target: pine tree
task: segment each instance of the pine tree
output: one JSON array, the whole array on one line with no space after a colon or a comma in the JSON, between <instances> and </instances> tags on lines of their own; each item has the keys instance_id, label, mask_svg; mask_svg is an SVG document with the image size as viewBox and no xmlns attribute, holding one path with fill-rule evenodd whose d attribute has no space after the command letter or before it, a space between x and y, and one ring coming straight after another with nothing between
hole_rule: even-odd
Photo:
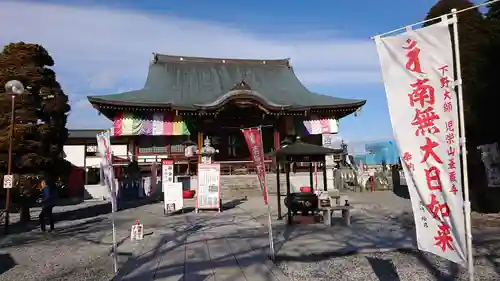
<instances>
[{"instance_id":1,"label":"pine tree","mask_svg":"<svg viewBox=\"0 0 500 281\"><path fill-rule=\"evenodd\" d=\"M482 99L483 104L482 108L483 112L479 115L483 124L484 134L483 144L496 143L500 143L500 132L496 127L487 124L499 119L498 106L500 99L498 84L498 66L500 62L500 2L496 2L487 6L488 10L485 16L485 25L488 39L485 45L481 56L487 59L480 70L479 74L484 84ZM500 190L490 188L482 190L482 199L485 211L490 212L500 212L500 206L498 202L500 199Z\"/></svg>"},{"instance_id":2,"label":"pine tree","mask_svg":"<svg viewBox=\"0 0 500 281\"><path fill-rule=\"evenodd\" d=\"M474 9L458 14L458 24L460 49L464 98L464 108L466 116L466 128L467 138L471 145L476 145L482 142L481 138L485 135L483 128L479 127L481 118L477 114L481 112L481 97L484 84L479 74L480 70L485 63L485 58L482 54L487 41L487 37L485 23L483 16L478 9ZM426 17L426 20L438 17L442 15L450 13L452 9L462 10L474 6L474 4L467 0L440 0L431 8ZM427 22L425 25L430 25L440 20ZM453 33L451 33L452 37L453 44Z\"/></svg>"},{"instance_id":3,"label":"pine tree","mask_svg":"<svg viewBox=\"0 0 500 281\"><path fill-rule=\"evenodd\" d=\"M67 115L69 111L68 98L61 89L54 72L49 67L53 66L54 62L47 50L40 45L20 42L7 45L0 54L0 85L4 85L8 81L14 79L21 81L26 87L25 93L15 98L15 112L16 120L13 150L13 173L19 178L17 190L22 203L30 203L28 199L33 191L32 187L36 186L37 178L44 175L55 181L58 177L59 166L63 162L62 155L63 145L67 138L67 131L66 127ZM7 167L11 104L11 96L5 93L5 89L0 87L0 173L5 174L7 171Z\"/></svg>"},{"instance_id":4,"label":"pine tree","mask_svg":"<svg viewBox=\"0 0 500 281\"><path fill-rule=\"evenodd\" d=\"M489 20L494 20L492 19L500 20L500 0L499 2L495 2L488 5L488 10L486 14L486 19ZM492 1L487 1L484 3L490 2Z\"/></svg>"},{"instance_id":5,"label":"pine tree","mask_svg":"<svg viewBox=\"0 0 500 281\"><path fill-rule=\"evenodd\" d=\"M487 121L490 104L485 102L488 98L488 94L485 90L486 86L486 82L482 72L487 62L488 58L484 56L484 51L488 41L487 29L485 19L479 10L476 8L458 14L458 24L460 51L460 56L462 75L464 99L465 126L467 139L469 183L473 208L483 210L488 208L488 204L484 200L484 193L486 186L484 171L477 149L477 146L485 142L492 134ZM464 9L473 7L475 5L467 0L440 0L431 8L426 17L426 19L436 18L449 13L454 8L459 11ZM425 25L430 25L440 20L427 22ZM453 43L453 33L451 33L452 37L452 45Z\"/></svg>"}]
</instances>

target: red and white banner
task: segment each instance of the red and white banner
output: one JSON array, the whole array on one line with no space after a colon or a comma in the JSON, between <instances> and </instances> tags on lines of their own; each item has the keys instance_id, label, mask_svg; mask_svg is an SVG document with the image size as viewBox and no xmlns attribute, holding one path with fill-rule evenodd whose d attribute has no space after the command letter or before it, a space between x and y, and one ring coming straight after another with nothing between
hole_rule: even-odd
<instances>
[{"instance_id":1,"label":"red and white banner","mask_svg":"<svg viewBox=\"0 0 500 281\"><path fill-rule=\"evenodd\" d=\"M465 265L467 260L466 233L464 219L464 203L462 195L462 183L461 176L457 96L454 89L454 78L453 52L449 30L449 24L446 20L439 23L416 30L411 30L399 35L382 38L375 38L383 75L389 110L394 134L402 160L406 181L408 186L415 219L418 249L436 254L451 261Z\"/></svg>"},{"instance_id":2,"label":"red and white banner","mask_svg":"<svg viewBox=\"0 0 500 281\"><path fill-rule=\"evenodd\" d=\"M104 178L104 183L107 187L110 194L112 205L113 212L117 210L117 206L116 202L118 189L117 190L115 179L113 166L112 161L113 158L109 131L105 131L96 135L98 152L99 152L101 159L100 167Z\"/></svg>"},{"instance_id":3,"label":"red and white banner","mask_svg":"<svg viewBox=\"0 0 500 281\"><path fill-rule=\"evenodd\" d=\"M266 176L263 147L262 140L261 130L257 127L258 128L251 128L241 129L246 141L253 161L256 166L257 173L260 184L263 191L264 200L265 204L268 204L268 192L266 184Z\"/></svg>"}]
</instances>

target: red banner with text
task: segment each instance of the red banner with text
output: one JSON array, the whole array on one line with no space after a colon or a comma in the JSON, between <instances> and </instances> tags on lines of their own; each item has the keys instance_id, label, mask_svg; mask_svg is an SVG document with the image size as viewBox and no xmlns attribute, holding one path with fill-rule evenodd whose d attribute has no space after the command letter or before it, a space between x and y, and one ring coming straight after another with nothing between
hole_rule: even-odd
<instances>
[{"instance_id":1,"label":"red banner with text","mask_svg":"<svg viewBox=\"0 0 500 281\"><path fill-rule=\"evenodd\" d=\"M241 130L244 136L250 152L253 161L255 165L259 181L261 185L261 189L263 192L264 200L265 204L268 204L268 192L266 184L266 174L265 167L263 146L262 141L262 137L260 128L247 128Z\"/></svg>"}]
</instances>

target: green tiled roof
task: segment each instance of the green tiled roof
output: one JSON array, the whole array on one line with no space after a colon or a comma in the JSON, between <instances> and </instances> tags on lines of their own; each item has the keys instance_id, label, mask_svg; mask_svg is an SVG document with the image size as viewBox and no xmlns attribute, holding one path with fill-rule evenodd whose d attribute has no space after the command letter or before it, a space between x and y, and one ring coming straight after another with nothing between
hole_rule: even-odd
<instances>
[{"instance_id":1,"label":"green tiled roof","mask_svg":"<svg viewBox=\"0 0 500 281\"><path fill-rule=\"evenodd\" d=\"M242 94L256 98L269 106L293 109L321 107L361 107L366 101L340 98L310 92L298 79L291 68L287 59L281 60L258 60L222 59L170 56L155 54L154 59L150 64L147 79L143 89L116 94L87 97L92 104L123 106L150 107L174 107L190 109L201 109L207 107L212 107L235 95ZM236 84L244 84L242 89L234 90Z\"/></svg>"}]
</instances>

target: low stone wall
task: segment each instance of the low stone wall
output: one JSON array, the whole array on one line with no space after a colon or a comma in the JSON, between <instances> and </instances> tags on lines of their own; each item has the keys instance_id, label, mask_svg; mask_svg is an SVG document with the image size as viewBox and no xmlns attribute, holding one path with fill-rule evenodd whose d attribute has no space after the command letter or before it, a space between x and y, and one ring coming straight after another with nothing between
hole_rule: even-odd
<instances>
[{"instance_id":1,"label":"low stone wall","mask_svg":"<svg viewBox=\"0 0 500 281\"><path fill-rule=\"evenodd\" d=\"M221 186L222 190L243 191L260 190L260 184L257 175L222 175L221 178ZM290 176L291 188L292 191L298 191L301 186L309 186L310 184L309 173L297 173ZM276 174L272 173L267 174L266 181L269 193L273 194L276 193L278 184L277 183ZM285 174L280 174L280 189L283 195L286 191L286 178ZM318 186L323 186L323 181L322 174L318 174Z\"/></svg>"},{"instance_id":2,"label":"low stone wall","mask_svg":"<svg viewBox=\"0 0 500 281\"><path fill-rule=\"evenodd\" d=\"M235 191L240 190L260 190L260 184L257 175L225 175L221 177L221 186L222 190L227 189ZM276 174L269 174L266 178L266 182L269 192L276 192L277 187ZM280 181L281 190L286 191L286 183L283 177Z\"/></svg>"}]
</instances>

